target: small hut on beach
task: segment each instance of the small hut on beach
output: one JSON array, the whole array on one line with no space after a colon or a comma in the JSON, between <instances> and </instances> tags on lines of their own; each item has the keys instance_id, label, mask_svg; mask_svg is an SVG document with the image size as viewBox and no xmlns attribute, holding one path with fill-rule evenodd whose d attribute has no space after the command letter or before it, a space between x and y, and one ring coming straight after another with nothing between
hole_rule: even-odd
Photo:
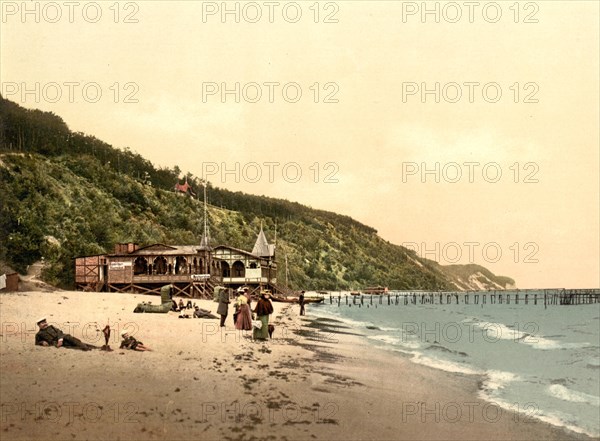
<instances>
[{"instance_id":1,"label":"small hut on beach","mask_svg":"<svg viewBox=\"0 0 600 441\"><path fill-rule=\"evenodd\" d=\"M19 290L19 282L20 278L18 273L10 267L0 262L0 292L13 292Z\"/></svg>"}]
</instances>

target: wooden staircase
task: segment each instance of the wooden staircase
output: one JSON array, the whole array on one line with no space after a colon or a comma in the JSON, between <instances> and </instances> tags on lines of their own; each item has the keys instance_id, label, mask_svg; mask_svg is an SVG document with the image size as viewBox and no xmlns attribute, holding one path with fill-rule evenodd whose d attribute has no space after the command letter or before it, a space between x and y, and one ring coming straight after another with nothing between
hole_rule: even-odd
<instances>
[{"instance_id":1,"label":"wooden staircase","mask_svg":"<svg viewBox=\"0 0 600 441\"><path fill-rule=\"evenodd\" d=\"M212 299L213 297L215 287L221 284L221 281L218 277L212 276L206 281L193 282L192 287L193 294L192 297L204 299Z\"/></svg>"}]
</instances>

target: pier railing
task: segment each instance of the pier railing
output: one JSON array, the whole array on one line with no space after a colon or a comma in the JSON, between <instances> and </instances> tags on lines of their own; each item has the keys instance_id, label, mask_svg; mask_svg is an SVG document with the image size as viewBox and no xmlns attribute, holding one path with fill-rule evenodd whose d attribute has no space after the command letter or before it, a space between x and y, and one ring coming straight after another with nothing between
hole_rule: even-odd
<instances>
[{"instance_id":1,"label":"pier railing","mask_svg":"<svg viewBox=\"0 0 600 441\"><path fill-rule=\"evenodd\" d=\"M545 308L556 305L583 305L600 303L600 289L531 289L504 291L503 290L489 291L432 292L428 291L390 291L384 294L363 294L329 293L329 303L339 305L400 305L450 305L454 304L475 305L544 305Z\"/></svg>"}]
</instances>

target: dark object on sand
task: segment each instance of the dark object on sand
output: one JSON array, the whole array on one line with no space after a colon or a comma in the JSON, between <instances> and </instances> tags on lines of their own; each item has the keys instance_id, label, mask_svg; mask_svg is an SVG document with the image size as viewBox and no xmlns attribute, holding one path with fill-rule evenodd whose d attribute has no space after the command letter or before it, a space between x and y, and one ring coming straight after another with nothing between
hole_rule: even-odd
<instances>
[{"instance_id":1,"label":"dark object on sand","mask_svg":"<svg viewBox=\"0 0 600 441\"><path fill-rule=\"evenodd\" d=\"M171 302L172 290L172 285L166 285L161 288L161 305L154 305L146 303L141 303L137 305L133 312L136 313L167 313L171 310L172 300Z\"/></svg>"},{"instance_id":2,"label":"dark object on sand","mask_svg":"<svg viewBox=\"0 0 600 441\"><path fill-rule=\"evenodd\" d=\"M104 335L105 341L105 345L104 345L100 348L102 351L106 351L110 352L113 351L108 344L110 337L111 333L110 326L109 327L108 323L102 331Z\"/></svg>"},{"instance_id":3,"label":"dark object on sand","mask_svg":"<svg viewBox=\"0 0 600 441\"><path fill-rule=\"evenodd\" d=\"M272 334L274 333L275 327L274 325L270 324L268 326L268 330L269 338L272 339Z\"/></svg>"}]
</instances>

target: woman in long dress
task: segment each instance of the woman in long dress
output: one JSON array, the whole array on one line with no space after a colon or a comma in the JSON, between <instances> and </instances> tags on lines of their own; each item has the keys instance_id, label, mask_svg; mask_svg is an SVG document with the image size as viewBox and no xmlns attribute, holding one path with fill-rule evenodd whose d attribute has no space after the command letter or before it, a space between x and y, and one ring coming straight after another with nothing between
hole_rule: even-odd
<instances>
[{"instance_id":1,"label":"woman in long dress","mask_svg":"<svg viewBox=\"0 0 600 441\"><path fill-rule=\"evenodd\" d=\"M261 297L258 301L254 311L257 315L257 320L261 320L262 324L261 328L259 329L255 327L253 330L253 338L256 339L266 340L268 336L268 331L269 315L273 313L273 307L269 299L270 295L266 293L261 293Z\"/></svg>"},{"instance_id":2,"label":"woman in long dress","mask_svg":"<svg viewBox=\"0 0 600 441\"><path fill-rule=\"evenodd\" d=\"M248 298L247 294L241 294L237 299L236 304L238 308L238 312L235 324L235 328L239 330L252 330L252 323L251 310L249 305Z\"/></svg>"}]
</instances>

